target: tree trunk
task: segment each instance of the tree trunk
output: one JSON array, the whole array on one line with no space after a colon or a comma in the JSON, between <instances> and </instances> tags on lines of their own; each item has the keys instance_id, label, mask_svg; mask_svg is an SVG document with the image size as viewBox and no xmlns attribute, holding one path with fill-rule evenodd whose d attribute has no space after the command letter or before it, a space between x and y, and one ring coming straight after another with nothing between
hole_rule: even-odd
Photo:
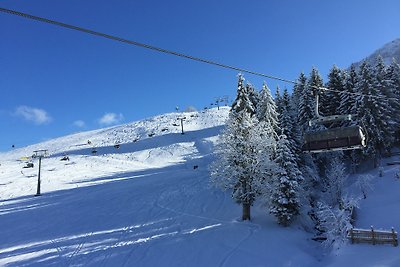
<instances>
[{"instance_id":1,"label":"tree trunk","mask_svg":"<svg viewBox=\"0 0 400 267\"><path fill-rule=\"evenodd\" d=\"M242 220L248 220L252 219L250 217L250 204L244 203L242 205L243 207Z\"/></svg>"}]
</instances>

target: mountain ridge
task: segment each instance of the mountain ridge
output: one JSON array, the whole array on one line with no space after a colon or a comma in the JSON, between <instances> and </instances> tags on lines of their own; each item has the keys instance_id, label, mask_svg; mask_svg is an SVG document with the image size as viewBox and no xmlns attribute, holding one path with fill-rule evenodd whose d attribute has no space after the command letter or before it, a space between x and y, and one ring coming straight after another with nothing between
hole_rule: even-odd
<instances>
[{"instance_id":1,"label":"mountain ridge","mask_svg":"<svg viewBox=\"0 0 400 267\"><path fill-rule=\"evenodd\" d=\"M382 57L386 65L388 65L393 61L391 60L395 59L397 63L400 63L400 38L391 41L385 44L380 48L376 50L371 54L363 59L357 62L353 63L353 64L357 69L361 64L362 62L366 61L371 65L375 65L377 57L380 56Z\"/></svg>"}]
</instances>

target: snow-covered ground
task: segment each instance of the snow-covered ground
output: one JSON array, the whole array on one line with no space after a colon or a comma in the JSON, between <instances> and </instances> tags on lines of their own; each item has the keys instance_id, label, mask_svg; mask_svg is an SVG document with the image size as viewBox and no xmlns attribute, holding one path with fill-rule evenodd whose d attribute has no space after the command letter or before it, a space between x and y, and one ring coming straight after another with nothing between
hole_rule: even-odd
<instances>
[{"instance_id":1,"label":"snow-covered ground","mask_svg":"<svg viewBox=\"0 0 400 267\"><path fill-rule=\"evenodd\" d=\"M348 245L327 256L320 243L311 240L313 233L307 233L298 223L286 228L278 226L273 218L260 207L254 207L251 222L240 222L241 207L232 202L229 194L210 187L207 166L211 162L213 147L228 115L228 108L221 108L200 112L168 114L133 123L59 138L35 145L0 154L0 266L246 266L400 266L399 248L388 245ZM400 216L396 208L400 198L400 180L394 178L394 174L400 170L399 165L385 167L385 176L374 180L375 188L362 203L358 215L357 226L367 228L373 225L377 228L389 229L393 226L396 230L400 229ZM37 149L48 149L50 155L42 160L41 188L42 196L35 197L37 183L38 159L33 159L34 168L24 168L26 159ZM177 117L186 116L183 136ZM64 154L69 156L70 161L60 161ZM121 148L113 147L118 142ZM94 147L98 153L91 153Z\"/></svg>"}]
</instances>

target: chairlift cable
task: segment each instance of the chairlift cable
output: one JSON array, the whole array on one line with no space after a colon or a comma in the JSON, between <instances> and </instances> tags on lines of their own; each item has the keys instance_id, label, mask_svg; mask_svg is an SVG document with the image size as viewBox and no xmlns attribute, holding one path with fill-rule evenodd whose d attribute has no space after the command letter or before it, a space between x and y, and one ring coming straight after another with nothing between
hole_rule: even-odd
<instances>
[{"instance_id":1,"label":"chairlift cable","mask_svg":"<svg viewBox=\"0 0 400 267\"><path fill-rule=\"evenodd\" d=\"M6 13L45 23L50 24L69 29L82 32L93 35L116 41L148 49L155 51L172 55L203 63L212 65L258 76L270 79L292 84L299 85L300 83L296 81L283 78L266 74L229 65L197 57L158 47L130 40L112 35L103 33L61 22L44 18L21 12L0 7L0 12ZM324 91L329 91L339 93L343 93L352 95L356 95L382 99L383 98L391 99L398 101L394 98L388 98L384 96L378 96L366 95L358 93L353 93L344 91L340 91L331 89L325 87L313 86L307 86L311 88Z\"/></svg>"},{"instance_id":2,"label":"chairlift cable","mask_svg":"<svg viewBox=\"0 0 400 267\"><path fill-rule=\"evenodd\" d=\"M320 89L318 90L324 91L328 91L337 93L342 94L347 94L355 96L361 96L374 98L383 99L391 100L395 101L399 101L398 99L390 97L384 96L378 96L362 94L363 93L351 92L343 91L331 89L324 87L319 87L313 86L310 88Z\"/></svg>"},{"instance_id":3,"label":"chairlift cable","mask_svg":"<svg viewBox=\"0 0 400 267\"><path fill-rule=\"evenodd\" d=\"M1 12L10 14L34 20L70 29L82 32L101 37L141 47L148 49L181 57L196 61L221 67L238 71L255 75L288 83L296 84L296 82L290 80L277 77L241 68L220 63L213 61L200 58L185 54L146 44L134 41L111 35L103 33L80 27L40 17L17 11L6 9L0 7Z\"/></svg>"}]
</instances>

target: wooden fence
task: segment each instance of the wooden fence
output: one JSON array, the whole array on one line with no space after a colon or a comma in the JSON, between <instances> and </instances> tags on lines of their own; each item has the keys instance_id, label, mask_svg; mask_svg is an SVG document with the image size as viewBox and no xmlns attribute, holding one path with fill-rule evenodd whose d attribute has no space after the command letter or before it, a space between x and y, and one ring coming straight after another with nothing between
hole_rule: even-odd
<instances>
[{"instance_id":1,"label":"wooden fence","mask_svg":"<svg viewBox=\"0 0 400 267\"><path fill-rule=\"evenodd\" d=\"M348 233L347 237L351 240L352 243L369 243L374 245L377 244L391 244L394 246L398 246L398 238L397 233L392 227L391 231L386 231L374 230L372 226L370 230L362 229L356 229L352 228Z\"/></svg>"}]
</instances>

